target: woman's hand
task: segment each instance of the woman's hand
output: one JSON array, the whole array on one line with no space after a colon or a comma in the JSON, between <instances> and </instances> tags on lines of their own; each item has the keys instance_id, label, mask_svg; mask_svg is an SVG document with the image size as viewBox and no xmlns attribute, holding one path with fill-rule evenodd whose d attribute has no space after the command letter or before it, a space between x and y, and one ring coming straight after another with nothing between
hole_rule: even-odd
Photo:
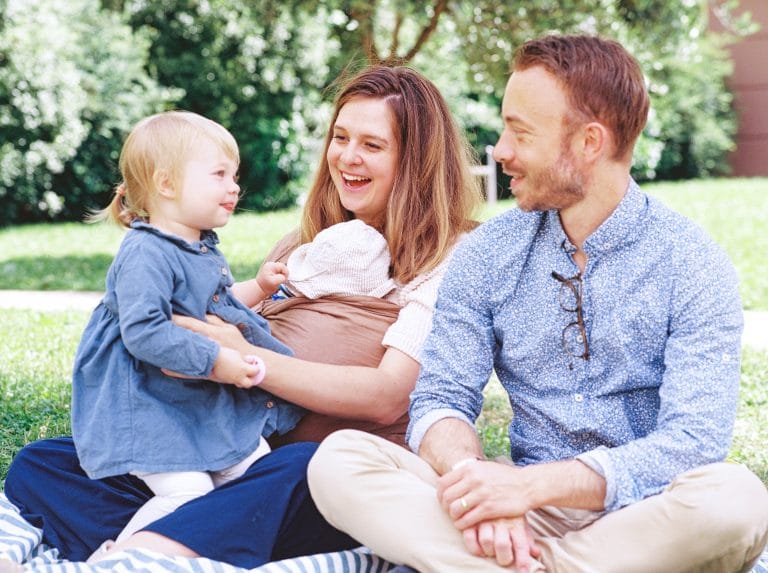
<instances>
[{"instance_id":1,"label":"woman's hand","mask_svg":"<svg viewBox=\"0 0 768 573\"><path fill-rule=\"evenodd\" d=\"M199 320L191 317L173 314L173 320L174 324L200 334L219 343L222 347L226 347L234 349L246 354L251 354L253 349L236 326L226 322L217 316L213 315L206 315L206 321Z\"/></svg>"}]
</instances>

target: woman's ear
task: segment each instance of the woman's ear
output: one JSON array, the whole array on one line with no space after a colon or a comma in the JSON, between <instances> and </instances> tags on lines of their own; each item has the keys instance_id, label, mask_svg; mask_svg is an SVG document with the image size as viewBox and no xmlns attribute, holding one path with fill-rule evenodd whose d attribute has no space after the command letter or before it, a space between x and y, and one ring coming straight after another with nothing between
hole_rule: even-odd
<instances>
[{"instance_id":1,"label":"woman's ear","mask_svg":"<svg viewBox=\"0 0 768 573\"><path fill-rule=\"evenodd\" d=\"M176 192L171 178L167 171L163 170L158 170L154 175L153 179L158 193L161 196L168 199L174 199L176 196Z\"/></svg>"}]
</instances>

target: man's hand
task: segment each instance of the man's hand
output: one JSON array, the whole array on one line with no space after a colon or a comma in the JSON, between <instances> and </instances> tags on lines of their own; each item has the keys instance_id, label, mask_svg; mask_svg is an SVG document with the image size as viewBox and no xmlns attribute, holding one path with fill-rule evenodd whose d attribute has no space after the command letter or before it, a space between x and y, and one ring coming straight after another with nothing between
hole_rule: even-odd
<instances>
[{"instance_id":1,"label":"man's hand","mask_svg":"<svg viewBox=\"0 0 768 573\"><path fill-rule=\"evenodd\" d=\"M526 512L536 507L529 495L530 490L525 470L521 468L489 461L475 461L445 473L437 482L437 495L442 506L454 522L457 528L462 531L485 521L501 518L512 518L525 516Z\"/></svg>"},{"instance_id":2,"label":"man's hand","mask_svg":"<svg viewBox=\"0 0 768 573\"><path fill-rule=\"evenodd\" d=\"M541 551L534 541L533 533L524 516L515 518L501 518L482 522L476 525L463 530L462 533L465 545L471 554L481 557L493 557L501 567L508 567L514 565L518 573L526 573L529 569L531 559L540 557Z\"/></svg>"}]
</instances>

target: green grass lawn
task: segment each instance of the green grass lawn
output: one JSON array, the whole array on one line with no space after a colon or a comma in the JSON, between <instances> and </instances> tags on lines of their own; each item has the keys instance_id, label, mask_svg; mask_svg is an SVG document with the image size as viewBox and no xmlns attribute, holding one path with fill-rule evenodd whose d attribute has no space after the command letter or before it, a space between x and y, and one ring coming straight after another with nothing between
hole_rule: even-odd
<instances>
[{"instance_id":1,"label":"green grass lawn","mask_svg":"<svg viewBox=\"0 0 768 573\"><path fill-rule=\"evenodd\" d=\"M79 223L23 225L0 230L0 289L103 291L106 272L124 234L122 228L106 223L92 225ZM226 227L218 230L224 251L235 277L249 278L255 274L268 250L286 233L299 225L300 210L293 209L263 214L240 214L234 217Z\"/></svg>"},{"instance_id":2,"label":"green grass lawn","mask_svg":"<svg viewBox=\"0 0 768 573\"><path fill-rule=\"evenodd\" d=\"M740 398L732 445L729 456L730 460L745 464L768 486L768 408L768 352L745 348L742 359ZM511 412L506 393L494 376L486 389L484 409L477 423L479 433L483 442L486 455L491 458L502 455L509 455L509 441L507 433L507 425L511 416Z\"/></svg>"},{"instance_id":3,"label":"green grass lawn","mask_svg":"<svg viewBox=\"0 0 768 573\"><path fill-rule=\"evenodd\" d=\"M26 443L37 438L69 433L70 372L77 341L88 317L84 312L39 312L20 310L4 310L0 315L0 477L4 477L13 454ZM768 267L765 263L768 246L768 179L721 180L645 185L645 190L702 225L729 253L740 275L744 308L768 310ZM110 225L52 224L19 226L0 230L0 289L102 290L106 270L123 233ZM741 399L731 457L746 464L768 484L768 363L768 353L748 349L743 359ZM298 225L299 211L295 209L272 213L238 215L220 232L222 246L237 278L253 277L268 249L286 232ZM488 454L494 456L508 452L506 426L511 410L497 382L492 382L486 391L486 406L478 425ZM507 200L483 211L483 220L512 206Z\"/></svg>"},{"instance_id":4,"label":"green grass lawn","mask_svg":"<svg viewBox=\"0 0 768 573\"><path fill-rule=\"evenodd\" d=\"M87 312L40 312L24 310L6 310L0 314L0 391L0 479L4 478L13 454L25 444L35 439L69 434L70 373L76 347L88 317ZM768 417L768 352L759 352L747 349L743 359L741 397L731 458L746 464L768 485ZM478 424L487 455L493 457L509 453L506 427L511 414L506 396L495 378L486 390L485 408Z\"/></svg>"},{"instance_id":5,"label":"green grass lawn","mask_svg":"<svg viewBox=\"0 0 768 573\"><path fill-rule=\"evenodd\" d=\"M739 273L744 308L768 310L768 265L764 263L768 249L768 178L750 179L724 179L643 185L645 190L700 224L728 251ZM0 229L0 289L83 290L103 290L105 273L122 237L122 230L108 224L92 225L70 223L27 225ZM299 209L293 209L265 214L242 214L235 216L227 226L219 230L223 250L229 261L236 278L247 278L253 276L270 247L284 234L299 224ZM482 213L481 218L485 219L512 207L512 201L502 201Z\"/></svg>"}]
</instances>

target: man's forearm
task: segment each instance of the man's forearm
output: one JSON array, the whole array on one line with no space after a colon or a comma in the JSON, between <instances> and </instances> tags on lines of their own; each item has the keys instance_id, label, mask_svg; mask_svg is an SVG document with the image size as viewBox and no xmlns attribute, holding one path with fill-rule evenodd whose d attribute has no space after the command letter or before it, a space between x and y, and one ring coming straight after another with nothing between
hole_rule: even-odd
<instances>
[{"instance_id":1,"label":"man's forearm","mask_svg":"<svg viewBox=\"0 0 768 573\"><path fill-rule=\"evenodd\" d=\"M604 478L586 465L577 460L566 460L562 461L525 466L522 470L529 488L531 505L536 508L548 505L552 506L585 509L596 511L603 511L606 489L606 484Z\"/></svg>"},{"instance_id":2,"label":"man's forearm","mask_svg":"<svg viewBox=\"0 0 768 573\"><path fill-rule=\"evenodd\" d=\"M482 458L483 452L481 444L474 428L462 420L455 418L443 418L431 426L426 432L419 448L419 455L432 466L439 475L445 474L457 463L465 459Z\"/></svg>"}]
</instances>

